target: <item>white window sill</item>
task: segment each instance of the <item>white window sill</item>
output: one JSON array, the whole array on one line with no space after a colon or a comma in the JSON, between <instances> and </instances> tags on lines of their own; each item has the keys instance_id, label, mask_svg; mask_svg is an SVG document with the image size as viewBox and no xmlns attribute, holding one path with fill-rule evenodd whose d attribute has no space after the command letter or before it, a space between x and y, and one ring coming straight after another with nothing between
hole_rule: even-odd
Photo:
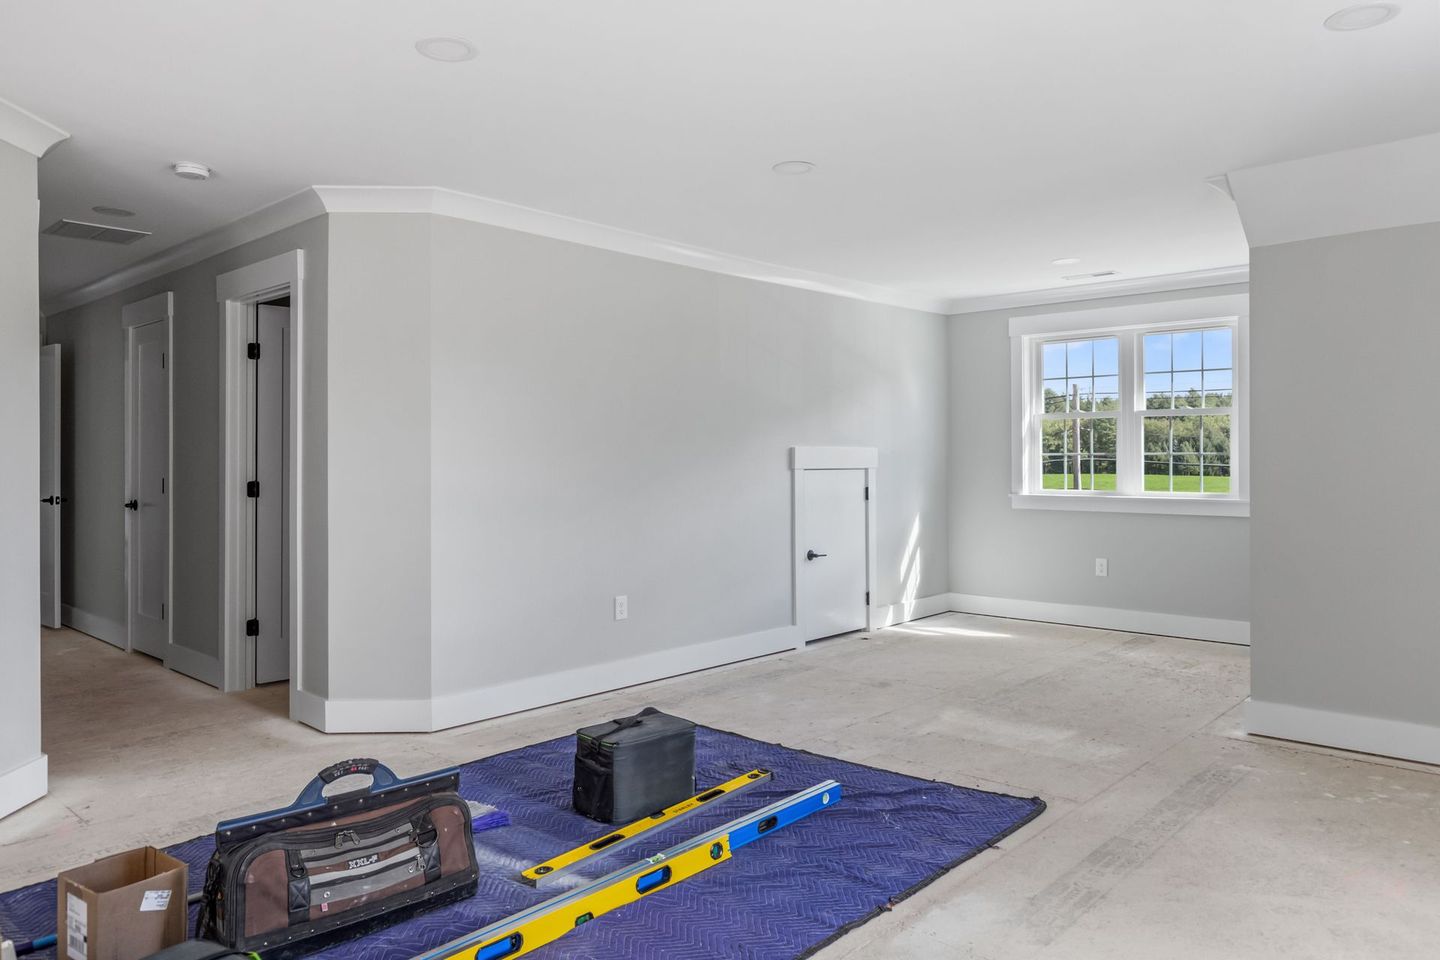
<instances>
[{"instance_id":1,"label":"white window sill","mask_svg":"<svg viewBox=\"0 0 1440 960\"><path fill-rule=\"evenodd\" d=\"M1243 517L1250 517L1250 501L1230 498L1190 496L1128 496L1113 494L1064 493L1023 494L1011 493L1011 508L1020 509L1062 510L1097 512Z\"/></svg>"}]
</instances>

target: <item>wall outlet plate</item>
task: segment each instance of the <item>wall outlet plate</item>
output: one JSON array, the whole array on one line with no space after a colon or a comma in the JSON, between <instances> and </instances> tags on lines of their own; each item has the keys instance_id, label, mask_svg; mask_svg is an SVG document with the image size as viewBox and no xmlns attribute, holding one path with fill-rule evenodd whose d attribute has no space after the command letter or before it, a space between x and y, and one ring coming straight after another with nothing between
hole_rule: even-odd
<instances>
[{"instance_id":1,"label":"wall outlet plate","mask_svg":"<svg viewBox=\"0 0 1440 960\"><path fill-rule=\"evenodd\" d=\"M1094 562L1095 564L1095 576L1100 577L1108 577L1108 560L1104 558L1096 558Z\"/></svg>"},{"instance_id":2,"label":"wall outlet plate","mask_svg":"<svg viewBox=\"0 0 1440 960\"><path fill-rule=\"evenodd\" d=\"M628 596L624 595L618 595L614 597L614 620L619 621L628 619Z\"/></svg>"}]
</instances>

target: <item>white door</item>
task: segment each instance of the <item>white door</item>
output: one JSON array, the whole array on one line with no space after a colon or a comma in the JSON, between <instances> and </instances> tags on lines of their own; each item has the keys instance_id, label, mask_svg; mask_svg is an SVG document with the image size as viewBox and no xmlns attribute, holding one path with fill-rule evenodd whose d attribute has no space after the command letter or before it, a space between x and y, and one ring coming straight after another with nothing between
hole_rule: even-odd
<instances>
[{"instance_id":1,"label":"white door","mask_svg":"<svg viewBox=\"0 0 1440 960\"><path fill-rule=\"evenodd\" d=\"M40 348L40 530L41 534L40 557L41 624L55 629L61 625L61 506L66 500L60 496L61 483L60 411L61 407L61 345L51 345Z\"/></svg>"},{"instance_id":2,"label":"white door","mask_svg":"<svg viewBox=\"0 0 1440 960\"><path fill-rule=\"evenodd\" d=\"M255 683L261 684L288 680L290 667L286 586L288 581L286 538L288 503L288 441L287 376L290 341L290 308L262 304L257 307L256 340L261 346L255 365L255 475L258 485L254 516L255 597L254 604L257 633L255 639Z\"/></svg>"},{"instance_id":3,"label":"white door","mask_svg":"<svg viewBox=\"0 0 1440 960\"><path fill-rule=\"evenodd\" d=\"M127 337L128 428L127 433L127 566L129 605L128 621L130 648L163 659L167 653L169 539L168 472L170 433L168 346L170 320L162 320L128 328Z\"/></svg>"},{"instance_id":4,"label":"white door","mask_svg":"<svg viewBox=\"0 0 1440 960\"><path fill-rule=\"evenodd\" d=\"M800 553L801 624L807 641L866 628L867 605L866 493L864 469L814 469L805 471L803 496Z\"/></svg>"}]
</instances>

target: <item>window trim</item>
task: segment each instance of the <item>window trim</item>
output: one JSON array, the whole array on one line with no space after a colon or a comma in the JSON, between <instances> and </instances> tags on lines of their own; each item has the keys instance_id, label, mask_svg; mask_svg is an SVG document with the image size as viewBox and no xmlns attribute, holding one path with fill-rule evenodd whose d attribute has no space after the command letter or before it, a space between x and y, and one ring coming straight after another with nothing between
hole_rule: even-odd
<instances>
[{"instance_id":1,"label":"window trim","mask_svg":"<svg viewBox=\"0 0 1440 960\"><path fill-rule=\"evenodd\" d=\"M1249 517L1249 297L1241 293L1011 317L1011 426L1012 462L1011 502L1012 508ZM1040 490L1026 484L1029 477L1038 476L1039 446L1032 429L1040 420L1032 405L1037 402L1041 357L1040 342L1114 335L1120 338L1121 392L1128 402L1115 414L1120 421L1138 425L1140 429L1118 429L1117 470L1127 463L1142 464L1144 410L1135 407L1144 390L1139 344L1144 332L1209 327L1228 325L1235 331L1234 402L1232 406L1231 465L1232 490L1231 494L1146 494L1141 492ZM1205 415L1202 407L1193 415Z\"/></svg>"}]
</instances>

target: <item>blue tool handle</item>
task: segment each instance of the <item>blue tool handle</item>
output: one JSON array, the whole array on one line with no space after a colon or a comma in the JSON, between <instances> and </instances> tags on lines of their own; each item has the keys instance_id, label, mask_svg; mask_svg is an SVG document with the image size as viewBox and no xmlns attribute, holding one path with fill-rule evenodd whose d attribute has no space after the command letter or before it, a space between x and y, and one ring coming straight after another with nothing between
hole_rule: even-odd
<instances>
[{"instance_id":1,"label":"blue tool handle","mask_svg":"<svg viewBox=\"0 0 1440 960\"><path fill-rule=\"evenodd\" d=\"M371 792L391 786L398 782L398 778L388 766L373 758L356 758L338 762L322 770L306 786L297 797L294 806L299 807L321 803L325 799L323 791L327 785L342 777L354 775L369 775L372 781L366 791Z\"/></svg>"}]
</instances>

